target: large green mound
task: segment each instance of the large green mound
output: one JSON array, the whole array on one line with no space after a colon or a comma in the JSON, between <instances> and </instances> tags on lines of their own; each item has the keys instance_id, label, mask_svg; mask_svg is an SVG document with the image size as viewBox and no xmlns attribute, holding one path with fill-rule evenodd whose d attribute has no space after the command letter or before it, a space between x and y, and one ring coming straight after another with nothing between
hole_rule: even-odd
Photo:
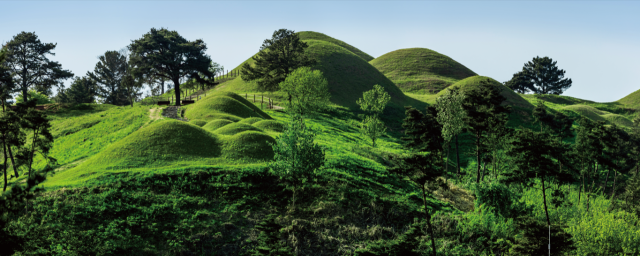
<instances>
[{"instance_id":1,"label":"large green mound","mask_svg":"<svg viewBox=\"0 0 640 256\"><path fill-rule=\"evenodd\" d=\"M301 32L296 32L301 40L316 40L329 42L340 46L348 50L366 61L370 61L374 59L373 57L363 52L357 48L342 41L331 37L326 35L322 33L310 31L305 31Z\"/></svg>"},{"instance_id":2,"label":"large green mound","mask_svg":"<svg viewBox=\"0 0 640 256\"><path fill-rule=\"evenodd\" d=\"M506 98L505 104L515 107L531 110L535 107L526 100L512 90L508 88L501 83L491 78L483 76L474 76L462 80L450 86L460 88L465 91L468 88L472 88L479 85L481 81L489 79L492 85L500 87L501 95ZM438 97L444 94L447 91L445 90L438 93L437 96Z\"/></svg>"},{"instance_id":3,"label":"large green mound","mask_svg":"<svg viewBox=\"0 0 640 256\"><path fill-rule=\"evenodd\" d=\"M197 126L202 127L207 124L207 122L203 120L192 120L188 122Z\"/></svg>"},{"instance_id":4,"label":"large green mound","mask_svg":"<svg viewBox=\"0 0 640 256\"><path fill-rule=\"evenodd\" d=\"M601 121L606 122L606 120L602 115L608 114L605 112L597 109L593 107L586 105L578 104L576 105L571 105L562 107L563 110L569 110L579 114L580 115L588 118L594 121Z\"/></svg>"},{"instance_id":5,"label":"large green mound","mask_svg":"<svg viewBox=\"0 0 640 256\"><path fill-rule=\"evenodd\" d=\"M227 145L223 154L226 157L236 159L261 160L266 160L273 159L274 154L271 145L275 144L275 139L272 137L262 132L254 131L245 131L234 135L227 139Z\"/></svg>"},{"instance_id":6,"label":"large green mound","mask_svg":"<svg viewBox=\"0 0 640 256\"><path fill-rule=\"evenodd\" d=\"M238 122L251 125L257 122L261 121L265 120L264 119L256 117L252 117L250 118L246 118Z\"/></svg>"},{"instance_id":7,"label":"large green mound","mask_svg":"<svg viewBox=\"0 0 640 256\"><path fill-rule=\"evenodd\" d=\"M238 123L234 123L226 125L220 128L213 131L214 133L218 134L229 135L233 135L246 131L261 131L259 132L263 131L259 129L249 124L248 124L237 122Z\"/></svg>"},{"instance_id":8,"label":"large green mound","mask_svg":"<svg viewBox=\"0 0 640 256\"><path fill-rule=\"evenodd\" d=\"M232 92L219 92L198 101L186 111L185 116L190 119L194 119L211 120L223 118L225 117L218 115L221 114L235 116L241 118L258 117L268 119L270 119L270 116L242 97ZM232 118L224 118L228 120Z\"/></svg>"},{"instance_id":9,"label":"large green mound","mask_svg":"<svg viewBox=\"0 0 640 256\"><path fill-rule=\"evenodd\" d=\"M407 49L402 49L390 52L368 62L375 67L392 81L402 90L406 92L419 93L436 93L462 79L477 75L476 73L449 57L432 50L424 48L411 48Z\"/></svg>"},{"instance_id":10,"label":"large green mound","mask_svg":"<svg viewBox=\"0 0 640 256\"><path fill-rule=\"evenodd\" d=\"M617 102L626 105L627 107L634 108L640 108L640 90L638 90L622 98L615 102Z\"/></svg>"}]
</instances>

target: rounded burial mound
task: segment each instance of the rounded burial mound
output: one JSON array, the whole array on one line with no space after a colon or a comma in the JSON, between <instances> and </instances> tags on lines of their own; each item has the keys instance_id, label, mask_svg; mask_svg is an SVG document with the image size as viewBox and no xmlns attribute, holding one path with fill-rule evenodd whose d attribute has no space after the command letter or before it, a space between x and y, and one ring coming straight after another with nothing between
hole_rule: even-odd
<instances>
[{"instance_id":1,"label":"rounded burial mound","mask_svg":"<svg viewBox=\"0 0 640 256\"><path fill-rule=\"evenodd\" d=\"M186 111L185 116L190 119L195 119L210 120L223 118L225 119L233 119L230 117L224 118L224 115L229 115L241 118L258 117L267 119L271 119L268 115L240 96L234 93L228 92L221 92L196 102L191 108Z\"/></svg>"},{"instance_id":2,"label":"rounded burial mound","mask_svg":"<svg viewBox=\"0 0 640 256\"><path fill-rule=\"evenodd\" d=\"M227 138L226 141L223 156L227 158L237 159L258 160L267 160L272 159L274 154L271 145L275 143L275 139L265 133L257 131L245 131Z\"/></svg>"},{"instance_id":3,"label":"rounded burial mound","mask_svg":"<svg viewBox=\"0 0 640 256\"><path fill-rule=\"evenodd\" d=\"M98 166L110 166L110 169L131 168L162 165L172 161L178 161L201 158L211 158L220 157L222 150L222 141L215 135L197 126L184 122L171 119L166 119L143 128L118 141L85 162L82 165L93 169Z\"/></svg>"},{"instance_id":4,"label":"rounded burial mound","mask_svg":"<svg viewBox=\"0 0 640 256\"><path fill-rule=\"evenodd\" d=\"M449 57L432 50L424 48L408 48L389 52L369 62L392 81L402 90L406 92L421 93L436 93L462 79L477 75L476 73Z\"/></svg>"},{"instance_id":5,"label":"rounded burial mound","mask_svg":"<svg viewBox=\"0 0 640 256\"><path fill-rule=\"evenodd\" d=\"M259 129L248 124L237 122L239 123L234 123L226 125L220 128L213 131L213 132L217 134L228 135L232 135L240 133L246 131L263 131Z\"/></svg>"},{"instance_id":6,"label":"rounded burial mound","mask_svg":"<svg viewBox=\"0 0 640 256\"><path fill-rule=\"evenodd\" d=\"M501 83L491 78L483 76L471 76L473 77L466 78L455 83L451 87L459 88L463 91L474 87L479 85L481 81L489 80L490 84L499 88L502 96L506 98L504 104L515 107L531 110L535 107L526 100L512 90L508 88ZM437 94L437 98L438 97L444 94L447 91L445 89Z\"/></svg>"},{"instance_id":7,"label":"rounded burial mound","mask_svg":"<svg viewBox=\"0 0 640 256\"><path fill-rule=\"evenodd\" d=\"M202 128L209 131L214 131L226 125L234 123L235 122L225 119L218 119L209 122L205 125Z\"/></svg>"},{"instance_id":8,"label":"rounded burial mound","mask_svg":"<svg viewBox=\"0 0 640 256\"><path fill-rule=\"evenodd\" d=\"M363 52L357 48L342 41L331 37L326 35L322 33L310 31L304 31L300 32L296 32L301 40L316 40L329 42L335 44L344 48L348 50L366 61L370 61L374 59L373 57Z\"/></svg>"},{"instance_id":9,"label":"rounded burial mound","mask_svg":"<svg viewBox=\"0 0 640 256\"><path fill-rule=\"evenodd\" d=\"M192 120L188 122L197 126L202 127L207 124L207 122L203 120Z\"/></svg>"},{"instance_id":10,"label":"rounded burial mound","mask_svg":"<svg viewBox=\"0 0 640 256\"><path fill-rule=\"evenodd\" d=\"M617 101L616 102L626 105L627 107L634 108L640 108L640 90L638 90L628 95Z\"/></svg>"},{"instance_id":11,"label":"rounded burial mound","mask_svg":"<svg viewBox=\"0 0 640 256\"><path fill-rule=\"evenodd\" d=\"M283 132L285 127L284 124L274 120L265 120L254 123L253 126L255 127L263 130L267 130L277 132Z\"/></svg>"},{"instance_id":12,"label":"rounded burial mound","mask_svg":"<svg viewBox=\"0 0 640 256\"><path fill-rule=\"evenodd\" d=\"M264 119L256 117L252 117L250 118L246 118L238 122L240 123L252 125L253 124L260 121L263 121Z\"/></svg>"}]
</instances>

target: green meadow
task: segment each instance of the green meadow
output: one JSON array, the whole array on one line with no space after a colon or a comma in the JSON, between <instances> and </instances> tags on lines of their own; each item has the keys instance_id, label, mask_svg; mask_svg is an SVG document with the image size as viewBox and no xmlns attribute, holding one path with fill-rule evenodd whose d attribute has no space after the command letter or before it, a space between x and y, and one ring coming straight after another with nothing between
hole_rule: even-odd
<instances>
[{"instance_id":1,"label":"green meadow","mask_svg":"<svg viewBox=\"0 0 640 256\"><path fill-rule=\"evenodd\" d=\"M413 106L423 112L451 87L467 90L488 79L506 100L502 103L511 107L508 126L517 130L527 128L540 129L532 114L535 105L542 101L551 113L561 112L574 119L585 118L632 131L640 102L636 92L616 102L601 103L559 95L518 94L494 79L478 74L444 54L423 48L400 49L375 58L342 41L317 32L299 32L300 38L310 46L305 53L318 60L313 69L322 71L328 82L331 104L328 109L305 117L305 123L315 135L315 140L325 151L325 164L313 180L307 180L294 211L289 208L292 193L268 167L275 154L271 147L289 124L290 114L283 108L286 94L261 92L255 82L244 81L241 76L224 79L217 86L193 93L199 97L195 103L180 107L179 116L187 121L172 119L162 114L169 107L136 103L133 107L104 104L66 105L55 111L47 111L54 140L50 154L57 162L39 186L45 190L30 200L23 215L6 220L4 241L20 241L13 255L279 255L258 253L281 246L285 255L431 255L431 241L423 216L422 192L407 179L391 173L391 156L406 153L402 123L406 106ZM455 176L455 158L452 150L447 159L446 185L436 189L426 202L434 228L437 255L519 255L513 248L536 242L517 221L523 216L546 224L539 181L527 186L501 184L501 174L489 175L480 183L475 183L474 137L469 132L459 135L461 177ZM570 235L575 249L565 255L640 255L640 224L636 212L618 207L620 198L612 198L597 188L585 201L584 184L576 182L569 184L552 183L551 187L558 191L548 209L554 227ZM387 127L386 133L376 141L376 148L359 131L362 113L355 101L376 84L381 85L392 97L381 117ZM633 173L616 175L619 189L632 179ZM44 159L38 156L34 165L37 170L47 169ZM26 183L22 176L8 180L9 185ZM267 108L267 99L273 99L277 108ZM515 164L505 160L505 170ZM388 248L376 252L373 248Z\"/></svg>"}]
</instances>

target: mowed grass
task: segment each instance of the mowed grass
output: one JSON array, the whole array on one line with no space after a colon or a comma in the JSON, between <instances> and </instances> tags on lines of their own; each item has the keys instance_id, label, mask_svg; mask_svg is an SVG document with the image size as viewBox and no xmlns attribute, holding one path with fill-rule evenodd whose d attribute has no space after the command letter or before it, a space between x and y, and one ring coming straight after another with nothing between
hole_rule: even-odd
<instances>
[{"instance_id":1,"label":"mowed grass","mask_svg":"<svg viewBox=\"0 0 640 256\"><path fill-rule=\"evenodd\" d=\"M408 49L401 49L387 53L369 62L372 65L392 81L403 91L418 94L434 94L462 79L477 75L477 74L461 64L447 56L426 48L410 48Z\"/></svg>"},{"instance_id":2,"label":"mowed grass","mask_svg":"<svg viewBox=\"0 0 640 256\"><path fill-rule=\"evenodd\" d=\"M322 33L310 31L304 31L300 32L296 32L301 40L315 40L324 41L335 44L344 48L365 60L366 62L373 60L374 58L366 53L363 52L357 48L340 40L333 38Z\"/></svg>"},{"instance_id":3,"label":"mowed grass","mask_svg":"<svg viewBox=\"0 0 640 256\"><path fill-rule=\"evenodd\" d=\"M228 92L217 92L202 99L191 105L186 108L185 117L190 119L209 120L219 119L224 118L219 114L234 116L240 118L245 118L256 117L268 119L271 118L260 109L245 99L234 93ZM234 121L239 121L236 117Z\"/></svg>"}]
</instances>

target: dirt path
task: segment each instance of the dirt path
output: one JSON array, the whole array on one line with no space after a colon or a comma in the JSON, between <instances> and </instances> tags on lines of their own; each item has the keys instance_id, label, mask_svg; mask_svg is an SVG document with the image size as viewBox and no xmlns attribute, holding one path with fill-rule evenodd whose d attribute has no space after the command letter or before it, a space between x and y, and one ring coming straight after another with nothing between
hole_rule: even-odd
<instances>
[{"instance_id":1,"label":"dirt path","mask_svg":"<svg viewBox=\"0 0 640 256\"><path fill-rule=\"evenodd\" d=\"M150 121L156 120L162 118L162 114L161 116L162 110L159 108L152 108L151 110L150 108L149 115Z\"/></svg>"}]
</instances>

